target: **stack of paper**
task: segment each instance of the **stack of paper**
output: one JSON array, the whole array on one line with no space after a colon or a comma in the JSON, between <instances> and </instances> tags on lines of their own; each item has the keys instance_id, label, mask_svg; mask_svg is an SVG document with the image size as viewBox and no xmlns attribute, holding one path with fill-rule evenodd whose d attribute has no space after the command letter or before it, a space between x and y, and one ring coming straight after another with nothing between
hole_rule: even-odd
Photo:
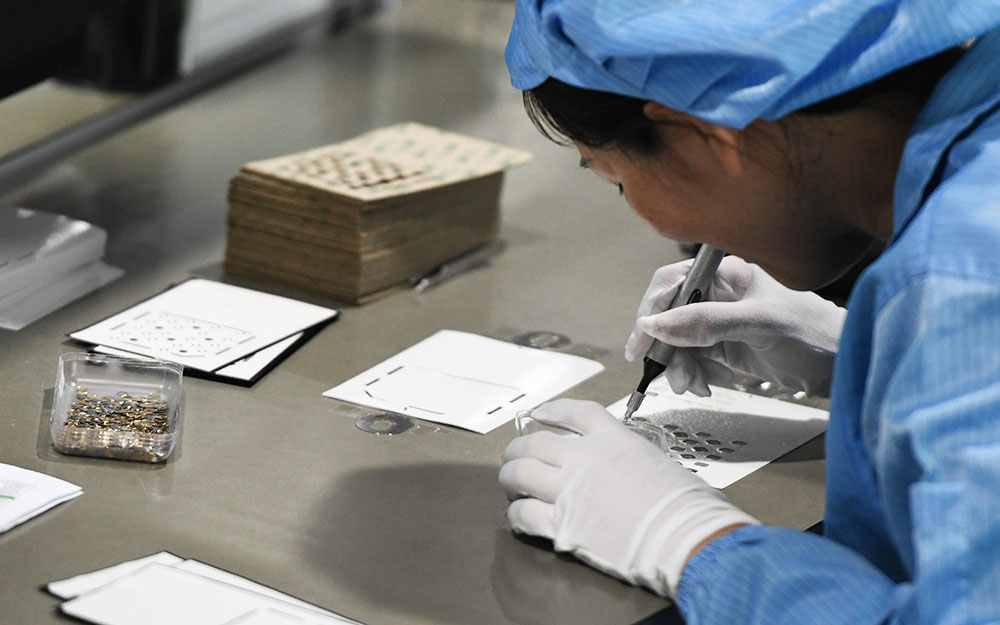
<instances>
[{"instance_id":1,"label":"stack of paper","mask_svg":"<svg viewBox=\"0 0 1000 625\"><path fill-rule=\"evenodd\" d=\"M96 347L94 351L119 355L139 355L177 363L185 366L185 372L243 385L253 384L276 364L335 318L339 311L288 298L204 279L190 279L132 307L83 329L70 333L70 337Z\"/></svg>"},{"instance_id":2,"label":"stack of paper","mask_svg":"<svg viewBox=\"0 0 1000 625\"><path fill-rule=\"evenodd\" d=\"M88 622L104 625L246 625L273 625L294 624L302 625L357 624L357 622L234 574L194 560L186 560L165 551L149 556L64 580L48 584L47 591L65 600L60 607L62 612Z\"/></svg>"},{"instance_id":3,"label":"stack of paper","mask_svg":"<svg viewBox=\"0 0 1000 625\"><path fill-rule=\"evenodd\" d=\"M527 162L529 153L414 123L405 123L374 131L338 144L245 165L231 181L229 192L229 225L225 267L231 273L288 284L355 303L368 301L413 277L422 275L448 260L495 239L499 223L499 197L504 169Z\"/></svg>"},{"instance_id":4,"label":"stack of paper","mask_svg":"<svg viewBox=\"0 0 1000 625\"><path fill-rule=\"evenodd\" d=\"M0 206L0 327L16 331L119 277L123 272L102 262L107 235L103 229L83 221L44 212L9 206Z\"/></svg>"},{"instance_id":5,"label":"stack of paper","mask_svg":"<svg viewBox=\"0 0 1000 625\"><path fill-rule=\"evenodd\" d=\"M0 464L0 533L5 532L15 526L59 504L81 495L83 491L80 487L60 479L40 473L6 464Z\"/></svg>"}]
</instances>

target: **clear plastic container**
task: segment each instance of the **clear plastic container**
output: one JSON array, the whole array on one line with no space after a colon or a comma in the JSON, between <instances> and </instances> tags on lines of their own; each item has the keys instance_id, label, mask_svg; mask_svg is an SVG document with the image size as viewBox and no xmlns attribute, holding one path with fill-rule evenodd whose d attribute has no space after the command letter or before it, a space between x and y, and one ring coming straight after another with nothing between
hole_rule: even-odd
<instances>
[{"instance_id":1,"label":"clear plastic container","mask_svg":"<svg viewBox=\"0 0 1000 625\"><path fill-rule=\"evenodd\" d=\"M50 421L50 431L55 448L62 453L155 463L165 461L171 453L178 437L182 394L182 366L175 363L149 359L133 359L107 355L74 352L60 355Z\"/></svg>"}]
</instances>

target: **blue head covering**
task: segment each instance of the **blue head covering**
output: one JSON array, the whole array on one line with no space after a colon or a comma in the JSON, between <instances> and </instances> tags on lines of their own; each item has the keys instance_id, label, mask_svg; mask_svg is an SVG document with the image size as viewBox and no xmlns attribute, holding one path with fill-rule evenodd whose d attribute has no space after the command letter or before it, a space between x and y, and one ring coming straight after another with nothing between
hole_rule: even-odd
<instances>
[{"instance_id":1,"label":"blue head covering","mask_svg":"<svg viewBox=\"0 0 1000 625\"><path fill-rule=\"evenodd\" d=\"M777 119L793 111L847 91L1000 26L1000 0L517 0L516 13L505 55L515 88L531 89L551 77L571 85L651 100L721 125L742 128L755 119Z\"/></svg>"}]
</instances>

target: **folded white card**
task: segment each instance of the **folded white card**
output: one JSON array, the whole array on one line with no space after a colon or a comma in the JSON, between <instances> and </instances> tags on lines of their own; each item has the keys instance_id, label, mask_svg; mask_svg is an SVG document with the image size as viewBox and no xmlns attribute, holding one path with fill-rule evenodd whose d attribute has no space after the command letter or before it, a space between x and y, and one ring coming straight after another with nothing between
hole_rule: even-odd
<instances>
[{"instance_id":1,"label":"folded white card","mask_svg":"<svg viewBox=\"0 0 1000 625\"><path fill-rule=\"evenodd\" d=\"M463 332L443 330L326 392L324 396L485 433L512 419L518 411L530 409L602 371L604 366L595 361L573 355L527 347Z\"/></svg>"},{"instance_id":2,"label":"folded white card","mask_svg":"<svg viewBox=\"0 0 1000 625\"><path fill-rule=\"evenodd\" d=\"M52 476L7 464L0 464L0 534L19 524L40 514L59 504L74 498L82 494L82 489L78 486Z\"/></svg>"}]
</instances>

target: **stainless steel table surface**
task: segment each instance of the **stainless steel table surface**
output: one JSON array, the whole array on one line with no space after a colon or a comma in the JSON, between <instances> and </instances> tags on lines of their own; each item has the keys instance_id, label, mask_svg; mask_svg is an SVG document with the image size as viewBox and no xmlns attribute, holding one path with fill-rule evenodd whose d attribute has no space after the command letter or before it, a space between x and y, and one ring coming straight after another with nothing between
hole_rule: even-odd
<instances>
[{"instance_id":1,"label":"stainless steel table surface","mask_svg":"<svg viewBox=\"0 0 1000 625\"><path fill-rule=\"evenodd\" d=\"M633 623L667 606L669 602L511 534L505 518L506 501L496 480L502 451L515 433L510 423L485 435L429 424L395 437L370 435L354 426L363 411L320 396L322 392L445 327L508 339L520 332L543 330L568 335L574 351L600 359L608 369L566 394L609 404L632 391L640 370L620 356L637 304L654 268L682 257L676 245L658 237L629 210L614 188L578 168L576 151L549 143L530 125L504 68L503 51L513 3L480 0L410 0L334 36L296 50L66 161L4 197L4 201L90 220L110 231L106 259L128 271L121 280L18 332L0 331L0 461L51 474L83 486L84 495L0 536L0 622L9 625L67 622L57 611L58 600L41 590L45 583L164 550L221 567L370 624ZM343 315L251 389L186 377L182 435L169 463L154 465L60 455L51 446L47 428L58 355L79 349L64 336L193 275L222 279L227 181L242 163L341 140L377 127L410 119L530 150L535 160L507 174L502 199L504 251L490 266L454 278L417 298L407 290L358 308L277 288L272 291L339 308ZM766 521L804 529L823 516L822 441L816 440L726 489L730 499Z\"/></svg>"}]
</instances>

